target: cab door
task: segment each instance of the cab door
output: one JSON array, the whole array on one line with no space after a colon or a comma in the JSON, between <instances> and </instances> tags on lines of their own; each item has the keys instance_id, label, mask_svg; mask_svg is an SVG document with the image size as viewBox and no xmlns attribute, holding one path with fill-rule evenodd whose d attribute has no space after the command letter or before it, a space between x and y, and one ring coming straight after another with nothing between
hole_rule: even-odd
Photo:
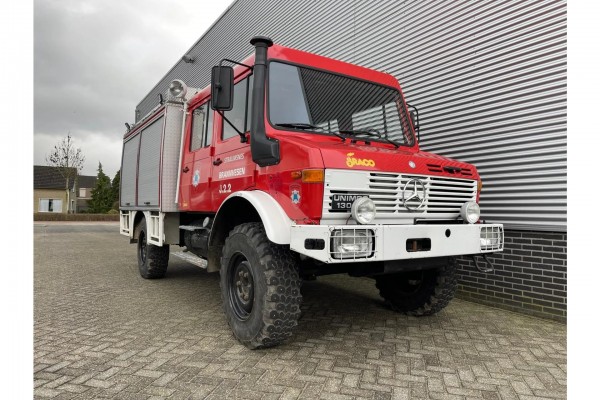
<instances>
[{"instance_id":1,"label":"cab door","mask_svg":"<svg viewBox=\"0 0 600 400\"><path fill-rule=\"evenodd\" d=\"M241 132L249 132L250 122L252 75L239 81L234 86L234 100L232 110L224 113L225 117L229 122L224 119L219 114L215 114L216 128L213 161L212 180L213 188L212 193L213 209L216 210L229 195L235 192L250 189L255 185L254 178L254 171L256 166L252 159L249 142L245 143L241 142L239 133L234 129L232 124Z\"/></svg>"},{"instance_id":2,"label":"cab door","mask_svg":"<svg viewBox=\"0 0 600 400\"><path fill-rule=\"evenodd\" d=\"M186 155L184 159L182 175L185 176L183 183L185 185L183 189L183 198L181 203L187 203L187 207L183 208L189 211L211 211L211 181L212 165L211 161L213 136L214 118L214 113L210 106L210 101L205 101L191 110L187 128L189 133L185 151ZM184 193L188 193L187 198Z\"/></svg>"}]
</instances>

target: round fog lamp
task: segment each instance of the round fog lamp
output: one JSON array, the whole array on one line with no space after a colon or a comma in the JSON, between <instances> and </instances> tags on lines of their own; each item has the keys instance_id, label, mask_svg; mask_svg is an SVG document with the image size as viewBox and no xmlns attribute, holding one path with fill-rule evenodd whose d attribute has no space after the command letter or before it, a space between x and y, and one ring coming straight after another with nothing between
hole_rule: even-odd
<instances>
[{"instance_id":1,"label":"round fog lamp","mask_svg":"<svg viewBox=\"0 0 600 400\"><path fill-rule=\"evenodd\" d=\"M187 91L187 87L186 84L181 80L177 79L172 81L169 88L169 92L171 96L175 98L184 97Z\"/></svg>"},{"instance_id":2,"label":"round fog lamp","mask_svg":"<svg viewBox=\"0 0 600 400\"><path fill-rule=\"evenodd\" d=\"M467 202L462 205L460 213L461 217L466 221L471 224L472 224L478 221L480 216L480 208L478 204L474 202Z\"/></svg>"},{"instance_id":3,"label":"round fog lamp","mask_svg":"<svg viewBox=\"0 0 600 400\"><path fill-rule=\"evenodd\" d=\"M364 196L356 199L353 203L351 209L351 214L354 219L360 224L367 224L371 223L374 219L376 214L376 210L375 203L368 197Z\"/></svg>"}]
</instances>

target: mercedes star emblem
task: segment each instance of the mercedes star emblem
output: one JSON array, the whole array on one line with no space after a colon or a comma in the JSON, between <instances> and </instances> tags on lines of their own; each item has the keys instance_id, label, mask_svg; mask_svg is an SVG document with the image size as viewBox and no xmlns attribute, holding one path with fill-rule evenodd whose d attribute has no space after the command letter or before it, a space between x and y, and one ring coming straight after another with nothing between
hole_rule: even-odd
<instances>
[{"instance_id":1,"label":"mercedes star emblem","mask_svg":"<svg viewBox=\"0 0 600 400\"><path fill-rule=\"evenodd\" d=\"M415 211L420 209L423 207L426 197L426 188L424 183L420 179L413 178L407 182L403 189L402 200L403 200L403 204L408 210Z\"/></svg>"}]
</instances>

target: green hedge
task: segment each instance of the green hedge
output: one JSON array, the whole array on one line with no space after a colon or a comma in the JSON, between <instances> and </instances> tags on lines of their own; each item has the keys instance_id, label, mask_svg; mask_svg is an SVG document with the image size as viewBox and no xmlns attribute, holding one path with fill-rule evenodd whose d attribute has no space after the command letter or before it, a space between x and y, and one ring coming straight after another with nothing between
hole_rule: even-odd
<instances>
[{"instance_id":1,"label":"green hedge","mask_svg":"<svg viewBox=\"0 0 600 400\"><path fill-rule=\"evenodd\" d=\"M33 213L33 221L119 221L119 214L87 214L83 213L79 214L72 214L50 213Z\"/></svg>"}]
</instances>

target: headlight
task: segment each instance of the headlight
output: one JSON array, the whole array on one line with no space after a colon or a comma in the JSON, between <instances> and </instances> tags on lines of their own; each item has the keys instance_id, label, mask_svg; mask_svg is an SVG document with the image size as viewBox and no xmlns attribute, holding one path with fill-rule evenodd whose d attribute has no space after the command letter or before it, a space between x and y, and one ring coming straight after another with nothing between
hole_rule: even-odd
<instances>
[{"instance_id":1,"label":"headlight","mask_svg":"<svg viewBox=\"0 0 600 400\"><path fill-rule=\"evenodd\" d=\"M478 204L474 202L465 202L461 208L460 214L463 219L469 223L472 224L478 221L480 216L480 209Z\"/></svg>"},{"instance_id":2,"label":"headlight","mask_svg":"<svg viewBox=\"0 0 600 400\"><path fill-rule=\"evenodd\" d=\"M351 214L354 219L360 224L367 224L371 223L374 219L376 214L376 210L375 203L368 197L364 196L357 199L353 202L351 209Z\"/></svg>"},{"instance_id":3,"label":"headlight","mask_svg":"<svg viewBox=\"0 0 600 400\"><path fill-rule=\"evenodd\" d=\"M183 98L187 92L187 87L185 83L181 80L177 79L172 81L169 88L169 92L172 97L177 98L181 97Z\"/></svg>"}]
</instances>

